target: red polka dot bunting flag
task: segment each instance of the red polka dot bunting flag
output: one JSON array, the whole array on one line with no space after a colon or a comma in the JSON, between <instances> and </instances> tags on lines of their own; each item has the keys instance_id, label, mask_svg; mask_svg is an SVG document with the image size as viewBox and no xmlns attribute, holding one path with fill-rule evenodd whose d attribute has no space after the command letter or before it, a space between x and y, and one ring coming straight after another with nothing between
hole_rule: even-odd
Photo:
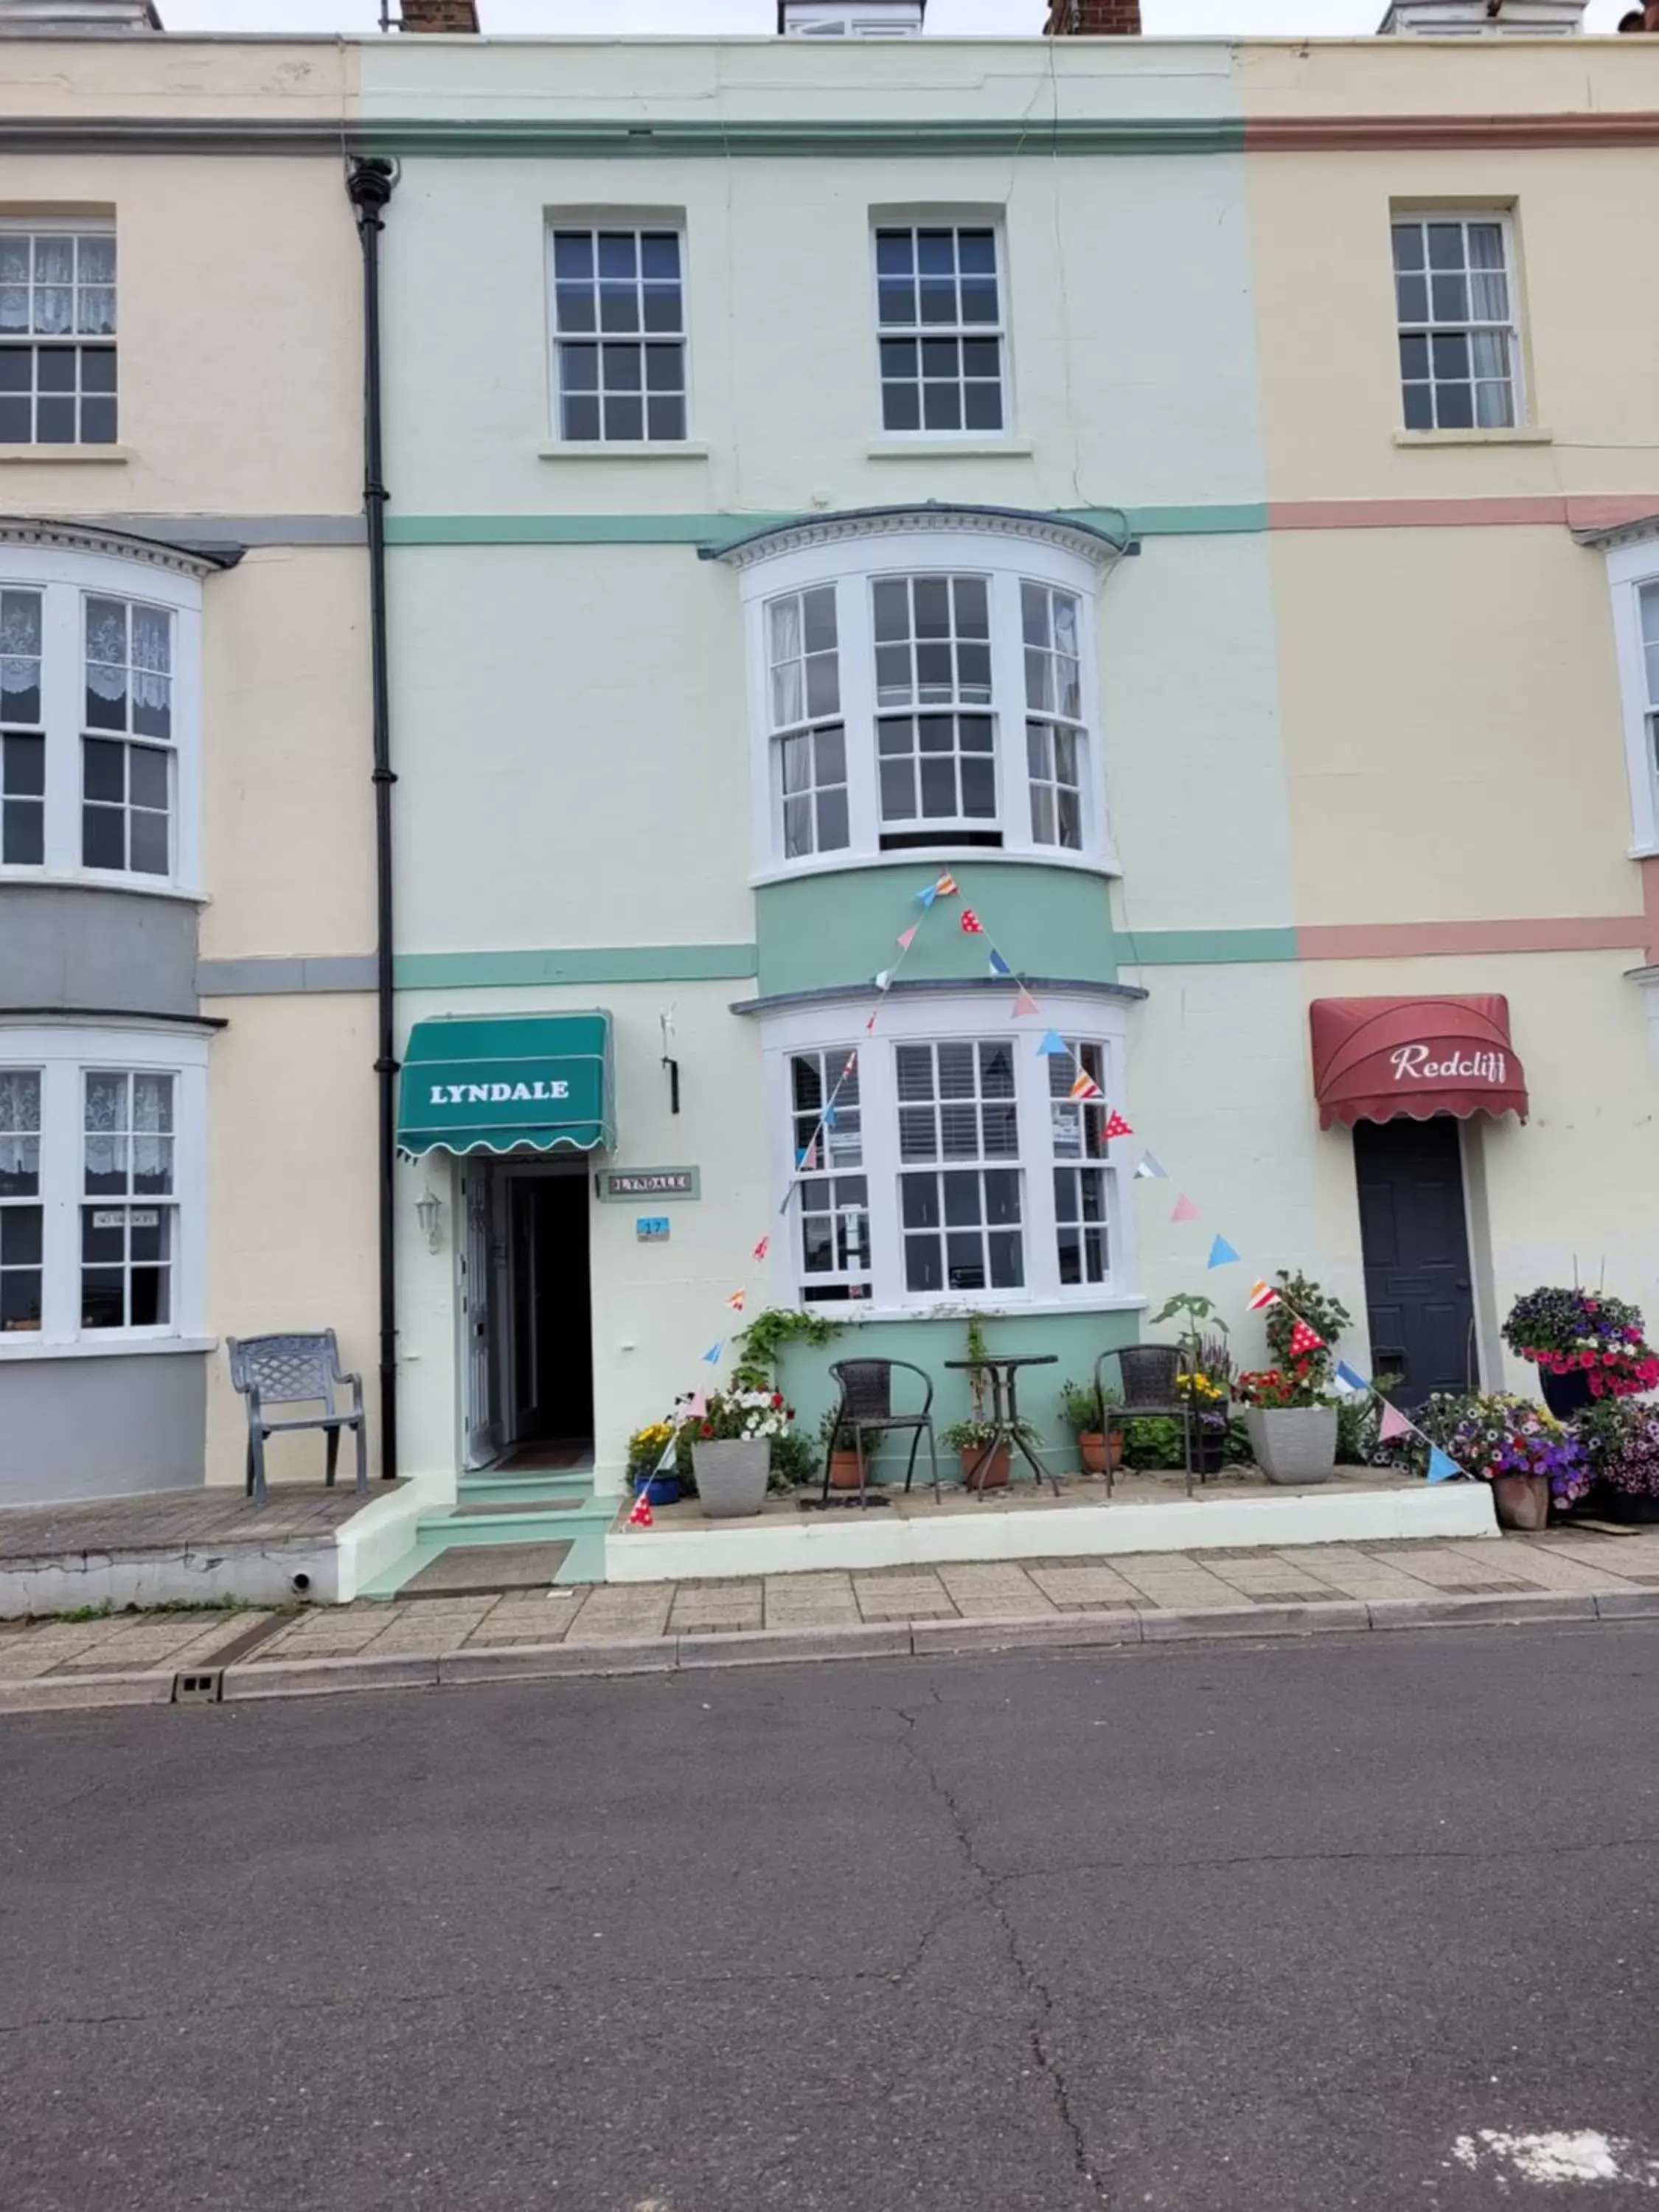
<instances>
[{"instance_id":1,"label":"red polka dot bunting flag","mask_svg":"<svg viewBox=\"0 0 1659 2212\"><path fill-rule=\"evenodd\" d=\"M1114 1109L1110 1113L1104 1127L1103 1135L1108 1140L1128 1136L1133 1133L1132 1126Z\"/></svg>"},{"instance_id":2,"label":"red polka dot bunting flag","mask_svg":"<svg viewBox=\"0 0 1659 2212\"><path fill-rule=\"evenodd\" d=\"M983 925L971 907L964 907L961 913L959 927L963 933L977 934L984 933Z\"/></svg>"},{"instance_id":3,"label":"red polka dot bunting flag","mask_svg":"<svg viewBox=\"0 0 1659 2212\"><path fill-rule=\"evenodd\" d=\"M629 1525L649 1528L653 1525L653 1516L647 1492L642 1489L638 1495L629 1517Z\"/></svg>"},{"instance_id":4,"label":"red polka dot bunting flag","mask_svg":"<svg viewBox=\"0 0 1659 2212\"><path fill-rule=\"evenodd\" d=\"M1299 1318L1295 1322L1289 1342L1289 1352L1292 1358L1303 1358L1325 1346L1325 1340L1304 1321Z\"/></svg>"}]
</instances>

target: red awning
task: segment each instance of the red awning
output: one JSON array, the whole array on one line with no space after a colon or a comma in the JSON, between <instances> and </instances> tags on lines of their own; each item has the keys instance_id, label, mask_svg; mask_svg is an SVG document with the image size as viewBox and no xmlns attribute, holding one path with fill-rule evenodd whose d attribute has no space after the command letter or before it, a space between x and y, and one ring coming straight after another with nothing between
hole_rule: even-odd
<instances>
[{"instance_id":1,"label":"red awning","mask_svg":"<svg viewBox=\"0 0 1659 2212\"><path fill-rule=\"evenodd\" d=\"M1523 1121L1528 1110L1524 1072L1511 1047L1507 1000L1498 994L1459 997L1334 999L1315 1000L1310 1007L1314 1077L1322 1125L1449 1114L1466 1118L1479 1111L1498 1115L1513 1109Z\"/></svg>"}]
</instances>

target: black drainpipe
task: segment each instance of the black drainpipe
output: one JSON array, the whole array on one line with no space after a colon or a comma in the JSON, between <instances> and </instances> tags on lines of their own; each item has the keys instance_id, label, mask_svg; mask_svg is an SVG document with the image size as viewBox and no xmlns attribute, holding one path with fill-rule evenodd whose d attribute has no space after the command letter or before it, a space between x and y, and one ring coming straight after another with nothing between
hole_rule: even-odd
<instances>
[{"instance_id":1,"label":"black drainpipe","mask_svg":"<svg viewBox=\"0 0 1659 2212\"><path fill-rule=\"evenodd\" d=\"M380 1450L382 1479L394 1481L398 1474L395 1247L396 1057L393 982L393 871L391 813L392 784L387 632L381 401L379 246L383 213L397 181L394 166L385 160L358 159L350 163L346 188L356 213L362 254L364 323L364 509L369 567L375 833L378 1131L378 1218Z\"/></svg>"}]
</instances>

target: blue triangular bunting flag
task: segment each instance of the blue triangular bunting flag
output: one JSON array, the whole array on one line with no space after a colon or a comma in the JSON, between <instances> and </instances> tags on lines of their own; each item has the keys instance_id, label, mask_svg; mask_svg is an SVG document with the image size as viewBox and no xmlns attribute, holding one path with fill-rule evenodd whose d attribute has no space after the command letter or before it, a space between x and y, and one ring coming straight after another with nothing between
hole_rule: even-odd
<instances>
[{"instance_id":1,"label":"blue triangular bunting flag","mask_svg":"<svg viewBox=\"0 0 1659 2212\"><path fill-rule=\"evenodd\" d=\"M995 948L992 946L988 952L990 972L994 975L1007 976L1012 972L1009 963Z\"/></svg>"},{"instance_id":2,"label":"blue triangular bunting flag","mask_svg":"<svg viewBox=\"0 0 1659 2212\"><path fill-rule=\"evenodd\" d=\"M832 1101L823 1108L821 1118L822 1127L826 1130L835 1127L836 1109Z\"/></svg>"},{"instance_id":3,"label":"blue triangular bunting flag","mask_svg":"<svg viewBox=\"0 0 1659 2212\"><path fill-rule=\"evenodd\" d=\"M714 1343L702 1357L706 1364L717 1364L721 1356L724 1340Z\"/></svg>"},{"instance_id":4,"label":"blue triangular bunting flag","mask_svg":"<svg viewBox=\"0 0 1659 2212\"><path fill-rule=\"evenodd\" d=\"M1037 1048L1038 1056L1051 1056L1069 1057L1068 1048L1057 1033L1051 1030L1046 1031Z\"/></svg>"},{"instance_id":5,"label":"blue triangular bunting flag","mask_svg":"<svg viewBox=\"0 0 1659 2212\"><path fill-rule=\"evenodd\" d=\"M1218 1234L1213 1240L1206 1268L1212 1269L1239 1261L1240 1255L1224 1237Z\"/></svg>"},{"instance_id":6,"label":"blue triangular bunting flag","mask_svg":"<svg viewBox=\"0 0 1659 2212\"><path fill-rule=\"evenodd\" d=\"M1346 1362L1338 1362L1334 1370L1334 1379L1338 1385L1350 1393L1364 1394L1369 1391L1370 1385L1367 1380Z\"/></svg>"},{"instance_id":7,"label":"blue triangular bunting flag","mask_svg":"<svg viewBox=\"0 0 1659 2212\"><path fill-rule=\"evenodd\" d=\"M935 884L930 884L915 896L924 908L931 908L937 896L937 888Z\"/></svg>"},{"instance_id":8,"label":"blue triangular bunting flag","mask_svg":"<svg viewBox=\"0 0 1659 2212\"><path fill-rule=\"evenodd\" d=\"M1431 1484L1455 1479L1462 1474L1461 1468L1440 1448L1431 1446L1426 1479Z\"/></svg>"}]
</instances>

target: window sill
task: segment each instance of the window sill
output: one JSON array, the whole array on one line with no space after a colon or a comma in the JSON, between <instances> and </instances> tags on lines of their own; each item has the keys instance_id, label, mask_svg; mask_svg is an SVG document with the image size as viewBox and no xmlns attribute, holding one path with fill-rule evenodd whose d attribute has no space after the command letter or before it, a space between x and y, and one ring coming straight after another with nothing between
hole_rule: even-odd
<instances>
[{"instance_id":1,"label":"window sill","mask_svg":"<svg viewBox=\"0 0 1659 2212\"><path fill-rule=\"evenodd\" d=\"M1081 854L1055 848L1006 848L957 846L943 842L936 846L893 852L840 853L768 867L751 873L749 885L756 889L809 878L877 868L897 868L918 874L947 866L954 871L977 868L981 864L1050 867L1114 879L1122 873L1116 854Z\"/></svg>"},{"instance_id":2,"label":"window sill","mask_svg":"<svg viewBox=\"0 0 1659 2212\"><path fill-rule=\"evenodd\" d=\"M112 872L82 871L14 866L0 866L0 888L13 884L38 884L46 886L120 891L148 897L171 899L204 908L212 902L208 896L178 884Z\"/></svg>"},{"instance_id":3,"label":"window sill","mask_svg":"<svg viewBox=\"0 0 1659 2212\"><path fill-rule=\"evenodd\" d=\"M711 449L706 442L686 441L563 441L544 443L537 447L538 457L544 461L649 461L708 459Z\"/></svg>"},{"instance_id":4,"label":"window sill","mask_svg":"<svg viewBox=\"0 0 1659 2212\"><path fill-rule=\"evenodd\" d=\"M132 448L119 445L102 446L23 444L0 444L0 465L7 462L125 465L133 458Z\"/></svg>"},{"instance_id":5,"label":"window sill","mask_svg":"<svg viewBox=\"0 0 1659 2212\"><path fill-rule=\"evenodd\" d=\"M0 1333L0 1364L18 1359L63 1359L149 1355L206 1354L217 1349L217 1337L112 1334L107 1341L87 1338L70 1340L44 1340L31 1331Z\"/></svg>"},{"instance_id":6,"label":"window sill","mask_svg":"<svg viewBox=\"0 0 1659 2212\"><path fill-rule=\"evenodd\" d=\"M975 1312L988 1319L1048 1318L1112 1311L1139 1311L1149 1303L1145 1294L1103 1291L1066 1298L1048 1297L1014 1303L981 1297L939 1302L937 1305L917 1304L883 1305L854 1301L810 1306L808 1310L826 1312L853 1327L901 1322L960 1322Z\"/></svg>"},{"instance_id":7,"label":"window sill","mask_svg":"<svg viewBox=\"0 0 1659 2212\"><path fill-rule=\"evenodd\" d=\"M1506 428L1457 428L1422 431L1397 430L1392 434L1395 447L1403 449L1467 446L1546 446L1553 443L1553 432L1530 425Z\"/></svg>"},{"instance_id":8,"label":"window sill","mask_svg":"<svg viewBox=\"0 0 1659 2212\"><path fill-rule=\"evenodd\" d=\"M1033 441L1006 438L967 438L946 433L933 437L890 438L870 442L866 448L866 457L874 460L926 459L930 460L950 456L975 459L1030 457L1034 451Z\"/></svg>"}]
</instances>

